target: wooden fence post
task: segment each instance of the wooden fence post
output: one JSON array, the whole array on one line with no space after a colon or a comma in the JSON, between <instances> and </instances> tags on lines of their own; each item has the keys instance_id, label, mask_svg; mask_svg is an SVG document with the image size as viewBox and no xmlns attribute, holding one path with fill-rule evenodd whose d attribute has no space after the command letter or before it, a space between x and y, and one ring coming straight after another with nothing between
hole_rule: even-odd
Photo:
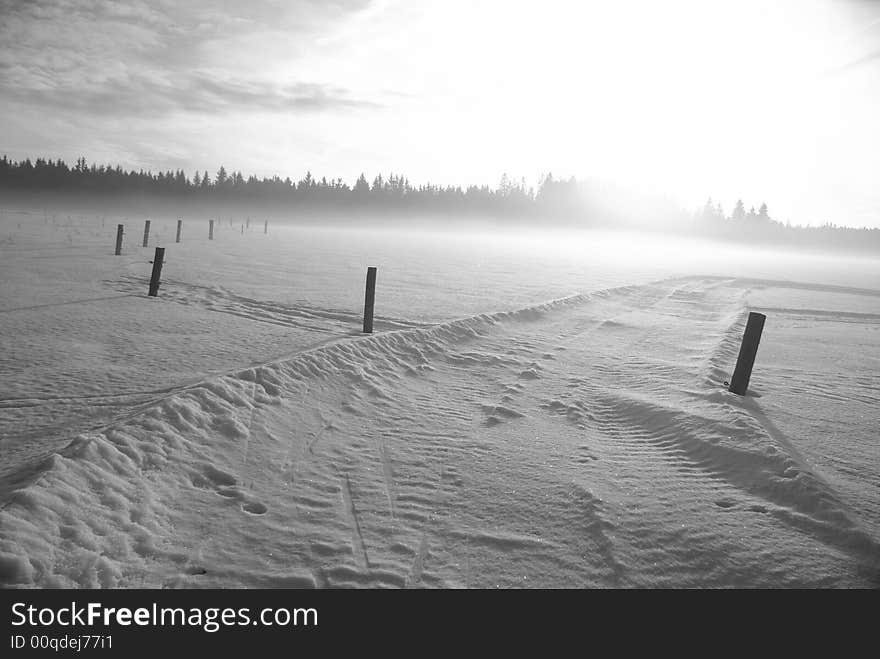
<instances>
[{"instance_id":1,"label":"wooden fence post","mask_svg":"<svg viewBox=\"0 0 880 659\"><path fill-rule=\"evenodd\" d=\"M377 267L368 267L367 271L366 284L364 313L363 324L363 333L372 333L373 329L373 323L376 277Z\"/></svg>"},{"instance_id":2,"label":"wooden fence post","mask_svg":"<svg viewBox=\"0 0 880 659\"><path fill-rule=\"evenodd\" d=\"M748 387L766 316L756 312L750 312L748 318L734 372L729 385L729 391L738 395L745 395Z\"/></svg>"},{"instance_id":3,"label":"wooden fence post","mask_svg":"<svg viewBox=\"0 0 880 659\"><path fill-rule=\"evenodd\" d=\"M120 255L121 253L124 229L124 224L118 224L117 229L116 244L115 251L115 255Z\"/></svg>"},{"instance_id":4,"label":"wooden fence post","mask_svg":"<svg viewBox=\"0 0 880 659\"><path fill-rule=\"evenodd\" d=\"M143 247L148 247L148 242L150 230L151 221L146 219L145 224L143 242Z\"/></svg>"},{"instance_id":5,"label":"wooden fence post","mask_svg":"<svg viewBox=\"0 0 880 659\"><path fill-rule=\"evenodd\" d=\"M151 277L149 285L149 290L148 295L151 296L156 297L159 290L161 273L164 259L165 248L156 247L155 252Z\"/></svg>"},{"instance_id":6,"label":"wooden fence post","mask_svg":"<svg viewBox=\"0 0 880 659\"><path fill-rule=\"evenodd\" d=\"M214 220L212 219L210 220L209 221L209 240L213 240L214 228Z\"/></svg>"},{"instance_id":7,"label":"wooden fence post","mask_svg":"<svg viewBox=\"0 0 880 659\"><path fill-rule=\"evenodd\" d=\"M178 219L177 224L176 241L174 242L179 243L181 238L182 223L182 219Z\"/></svg>"}]
</instances>

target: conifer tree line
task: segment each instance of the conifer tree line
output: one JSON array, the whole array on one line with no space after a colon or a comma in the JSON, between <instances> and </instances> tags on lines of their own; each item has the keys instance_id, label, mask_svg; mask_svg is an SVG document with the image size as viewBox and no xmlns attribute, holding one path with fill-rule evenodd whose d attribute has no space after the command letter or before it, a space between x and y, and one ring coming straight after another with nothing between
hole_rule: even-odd
<instances>
[{"instance_id":1,"label":"conifer tree line","mask_svg":"<svg viewBox=\"0 0 880 659\"><path fill-rule=\"evenodd\" d=\"M723 209L720 203L714 203L710 197L703 208L701 214L702 219L709 221L721 221L728 220L738 222L767 222L772 221L766 203L762 203L757 212L753 206L746 212L745 205L741 199L737 200L733 210L729 216L725 216Z\"/></svg>"},{"instance_id":2,"label":"conifer tree line","mask_svg":"<svg viewBox=\"0 0 880 659\"><path fill-rule=\"evenodd\" d=\"M270 200L311 205L393 206L432 210L445 208L506 213L525 212L546 209L574 214L585 211L583 195L579 195L576 179L555 179L551 173L541 178L537 190L528 186L523 178L516 182L504 173L497 187L471 185L466 187L425 184L415 186L403 175L391 174L386 178L379 174L369 182L363 172L351 187L340 178L318 180L309 171L298 181L277 176L260 178L252 175L245 178L240 171L228 172L223 165L212 176L208 171L196 172L189 178L182 170L160 172L125 170L120 166L90 164L81 156L72 167L60 159L10 160L5 154L0 161L0 189L105 194L140 194L152 196L223 200ZM713 203L710 197L698 218L708 222L724 220L771 222L766 203L756 212L753 207L747 212L740 200L730 216L725 217L720 204Z\"/></svg>"},{"instance_id":3,"label":"conifer tree line","mask_svg":"<svg viewBox=\"0 0 880 659\"><path fill-rule=\"evenodd\" d=\"M228 172L222 165L213 175L207 171L197 172L190 177L182 170L157 172L124 169L120 166L89 164L82 156L71 166L64 161L40 158L14 161L4 155L0 161L0 189L107 195L138 194L158 197L221 200L257 200L316 206L375 206L430 210L461 209L507 213L531 211L535 205L559 205L576 186L575 179L557 180L550 174L542 178L538 191L526 186L525 180L514 181L505 174L497 187L471 185L466 187L428 184L414 185L404 175L390 174L387 178L379 174L370 181L362 173L351 187L341 179L316 178L309 172L297 182L289 178L245 176L239 171Z\"/></svg>"},{"instance_id":4,"label":"conifer tree line","mask_svg":"<svg viewBox=\"0 0 880 659\"><path fill-rule=\"evenodd\" d=\"M189 176L182 170L159 172L123 169L120 165L100 165L79 157L72 167L60 159L35 158L15 161L4 155L0 160L0 192L70 195L81 195L88 198L141 197L147 200L165 199L226 204L235 202L247 205L269 204L284 208L349 212L377 211L386 216L394 212L435 214L454 217L484 214L490 216L541 222L550 217L566 218L580 224L613 226L626 224L629 219L595 197L593 190L573 178L561 179L548 174L540 178L537 189L504 174L496 187L471 185L465 187L428 184L415 185L403 174L376 175L371 181L362 173L351 186L340 179L315 178L309 171L298 182L277 176L260 178L220 167L213 175L204 170ZM715 236L738 241L759 241L795 245L834 245L880 251L880 229L856 229L827 223L820 227L782 224L771 217L766 203L748 209L740 199L729 215L711 197L702 208L693 213L666 208L657 212L657 229Z\"/></svg>"}]
</instances>

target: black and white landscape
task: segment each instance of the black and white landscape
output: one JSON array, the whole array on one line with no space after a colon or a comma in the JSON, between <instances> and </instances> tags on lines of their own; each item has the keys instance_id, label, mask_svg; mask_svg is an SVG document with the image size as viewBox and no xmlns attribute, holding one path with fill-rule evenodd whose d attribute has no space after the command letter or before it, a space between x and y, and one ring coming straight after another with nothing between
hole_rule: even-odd
<instances>
[{"instance_id":1,"label":"black and white landscape","mask_svg":"<svg viewBox=\"0 0 880 659\"><path fill-rule=\"evenodd\" d=\"M793 587L880 587L880 185L880 7L870 2L259 2L243 3L0 1L0 585L25 588L360 587L472 588ZM767 317L747 395L732 394L729 385L750 311ZM366 268L377 267L374 331L363 332ZM157 247L165 250L157 296L147 295Z\"/></svg>"}]
</instances>

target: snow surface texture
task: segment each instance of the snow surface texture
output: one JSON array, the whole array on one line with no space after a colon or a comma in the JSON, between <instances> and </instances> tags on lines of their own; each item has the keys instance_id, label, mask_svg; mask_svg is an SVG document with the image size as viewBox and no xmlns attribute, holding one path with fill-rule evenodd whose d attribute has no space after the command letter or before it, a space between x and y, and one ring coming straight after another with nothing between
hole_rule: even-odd
<instances>
[{"instance_id":1,"label":"snow surface texture","mask_svg":"<svg viewBox=\"0 0 880 659\"><path fill-rule=\"evenodd\" d=\"M168 259L159 298L145 297L152 247L140 248L143 223L128 223L125 255L111 256L116 222L6 212L1 225L10 237L2 247L0 430L0 585L23 587L688 587L775 586L877 587L880 583L880 454L877 444L880 295L875 262L811 273L815 260L801 262L802 279L787 277L798 263L775 258L749 264L749 277L732 273L743 260L683 263L678 257L616 262L609 244L547 255L532 241L497 249L440 237L405 243L391 237L275 228L265 237L259 220L242 236L239 222L219 229L213 244L203 235L173 244L173 223L153 222ZM725 391L749 309L769 315L748 397ZM376 332L359 335L365 265L379 265Z\"/></svg>"}]
</instances>

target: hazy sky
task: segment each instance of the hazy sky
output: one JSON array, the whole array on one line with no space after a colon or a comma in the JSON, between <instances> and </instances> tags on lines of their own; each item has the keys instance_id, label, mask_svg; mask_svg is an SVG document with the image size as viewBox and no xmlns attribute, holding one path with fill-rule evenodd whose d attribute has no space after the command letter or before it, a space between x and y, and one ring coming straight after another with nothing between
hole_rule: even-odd
<instances>
[{"instance_id":1,"label":"hazy sky","mask_svg":"<svg viewBox=\"0 0 880 659\"><path fill-rule=\"evenodd\" d=\"M236 2L71 0L0 0L0 150L14 158L39 155L115 163L130 167L216 171L220 164L249 174L300 177L307 171L352 182L359 173L403 172L416 182L497 184L503 172L534 182L541 173L612 180L670 194L690 208L713 196L729 211L738 196L749 206L766 201L774 218L796 222L880 226L880 3L865 0L713 1L395 0L241 0Z\"/></svg>"}]
</instances>

